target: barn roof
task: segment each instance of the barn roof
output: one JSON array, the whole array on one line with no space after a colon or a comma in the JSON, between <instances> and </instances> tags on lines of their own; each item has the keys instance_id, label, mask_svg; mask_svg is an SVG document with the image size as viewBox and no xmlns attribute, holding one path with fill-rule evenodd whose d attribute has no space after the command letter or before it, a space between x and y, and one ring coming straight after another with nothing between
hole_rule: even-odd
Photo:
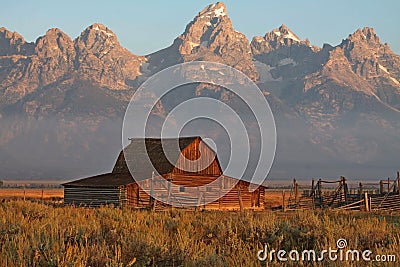
<instances>
[{"instance_id":1,"label":"barn roof","mask_svg":"<svg viewBox=\"0 0 400 267\"><path fill-rule=\"evenodd\" d=\"M170 173L174 170L174 164L178 161L181 151L193 142L200 137L197 136L193 137L169 138L159 139L161 138L132 138L130 144L121 152L118 160L114 168L113 173L130 173L138 180L140 180L152 177L153 170L156 170L160 175ZM179 144L179 150L177 149L177 144ZM147 160L149 157L151 164ZM126 162L128 160L129 169ZM166 153L169 155L167 159ZM144 141L145 146L142 145Z\"/></svg>"},{"instance_id":2,"label":"barn roof","mask_svg":"<svg viewBox=\"0 0 400 267\"><path fill-rule=\"evenodd\" d=\"M135 182L131 175L128 173L129 174L121 173L105 173L107 174L102 174L87 178L85 178L61 184L64 186L77 187L87 187L100 188L98 187L107 188L113 188L118 187L122 185L126 185Z\"/></svg>"},{"instance_id":3,"label":"barn roof","mask_svg":"<svg viewBox=\"0 0 400 267\"><path fill-rule=\"evenodd\" d=\"M171 138L134 138L130 139L131 142L120 154L112 172L82 179L62 184L63 186L84 187L105 187L103 188L117 187L121 185L126 185L134 182L132 175L134 175L136 180L142 180L153 177L152 176L154 168L159 174L171 173L174 168L174 164L170 162L177 162L181 152L185 148L200 137L195 136L193 137ZM128 155L129 164L131 171L131 173L128 168L125 159L125 155ZM151 164L147 161L147 157L151 159ZM179 150L176 149L177 141L179 145ZM168 159L165 154L168 153ZM142 145L144 141L145 147Z\"/></svg>"}]
</instances>

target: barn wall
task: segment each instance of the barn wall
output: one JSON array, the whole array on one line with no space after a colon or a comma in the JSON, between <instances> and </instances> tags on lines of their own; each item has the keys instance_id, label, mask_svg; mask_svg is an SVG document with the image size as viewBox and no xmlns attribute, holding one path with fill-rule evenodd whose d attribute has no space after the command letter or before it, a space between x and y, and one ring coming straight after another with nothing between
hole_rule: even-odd
<instances>
[{"instance_id":1,"label":"barn wall","mask_svg":"<svg viewBox=\"0 0 400 267\"><path fill-rule=\"evenodd\" d=\"M191 170L191 173L195 173L199 175L214 175L218 176L222 175L222 171L217 160L215 152L208 147L199 137L189 145L184 149L183 149L179 158L172 173L177 174L190 174L183 170ZM201 154L201 161L197 161L200 157ZM210 164L203 164L206 163L212 163Z\"/></svg>"},{"instance_id":2,"label":"barn wall","mask_svg":"<svg viewBox=\"0 0 400 267\"><path fill-rule=\"evenodd\" d=\"M231 190L227 190L238 180L226 176L217 183L205 186L202 190L208 191L204 195L197 187L214 181L217 177L213 176L187 175L176 174L169 174L164 177L155 177L153 180L149 179L140 182L141 188L136 184L128 185L127 192L127 205L134 207L143 208L150 207L150 197L141 187L153 192L157 197L167 200L169 199L175 202L177 207L184 205L196 206L200 204L202 208L215 210L240 210L240 205L238 187L240 190L240 196L243 209L264 209L264 187L259 187L255 192L249 192L248 187L250 183L243 181L239 181ZM216 197L220 199L205 205L202 204L206 199L201 196ZM184 192L180 191L180 187L168 187L168 182L165 178L167 177L172 180L172 183L184 187ZM223 198L219 198L224 194Z\"/></svg>"},{"instance_id":3,"label":"barn wall","mask_svg":"<svg viewBox=\"0 0 400 267\"><path fill-rule=\"evenodd\" d=\"M64 189L64 203L67 204L82 205L92 207L98 207L102 205L107 205L112 204L116 206L124 205L126 201L126 187L122 186L118 188L99 188L77 187L70 187L66 186Z\"/></svg>"}]
</instances>

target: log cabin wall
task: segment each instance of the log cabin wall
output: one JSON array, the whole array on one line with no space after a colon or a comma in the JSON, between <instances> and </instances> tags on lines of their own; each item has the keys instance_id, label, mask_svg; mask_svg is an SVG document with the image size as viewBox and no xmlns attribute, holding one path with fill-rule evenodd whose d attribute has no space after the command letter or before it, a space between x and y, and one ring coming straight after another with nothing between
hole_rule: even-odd
<instances>
[{"instance_id":1,"label":"log cabin wall","mask_svg":"<svg viewBox=\"0 0 400 267\"><path fill-rule=\"evenodd\" d=\"M197 186L205 185L215 180L218 177L212 176L186 175L180 175L175 173L171 173L161 177L157 177L140 182L140 186L135 183L127 186L127 205L138 208L149 208L151 204L150 196L145 191L152 192L157 198L166 200L177 196L177 207L182 205L195 207L197 205L207 210L232 210L249 209L260 210L264 209L264 200L265 188L261 186L253 192L248 191L250 183L232 178L228 177L222 177L219 183L214 183L203 187L201 192ZM207 200L201 197L206 190L206 197L214 197L219 199L207 204L203 201ZM168 187L168 179L171 179L171 182L180 187Z\"/></svg>"},{"instance_id":2,"label":"log cabin wall","mask_svg":"<svg viewBox=\"0 0 400 267\"><path fill-rule=\"evenodd\" d=\"M65 186L64 191L64 204L70 204L91 207L98 207L104 205L124 206L126 203L127 194L125 186L121 186L116 188L107 188L79 187Z\"/></svg>"}]
</instances>

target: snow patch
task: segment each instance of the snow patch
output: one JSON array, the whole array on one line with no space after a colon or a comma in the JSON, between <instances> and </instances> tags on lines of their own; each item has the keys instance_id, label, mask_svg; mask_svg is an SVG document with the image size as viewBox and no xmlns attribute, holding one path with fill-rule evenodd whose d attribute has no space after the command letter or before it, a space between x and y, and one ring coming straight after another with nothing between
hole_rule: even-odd
<instances>
[{"instance_id":1,"label":"snow patch","mask_svg":"<svg viewBox=\"0 0 400 267\"><path fill-rule=\"evenodd\" d=\"M283 58L285 59L281 59L278 63L278 66L282 66L292 64L294 66L298 65L296 64L298 63L291 58Z\"/></svg>"},{"instance_id":2,"label":"snow patch","mask_svg":"<svg viewBox=\"0 0 400 267\"><path fill-rule=\"evenodd\" d=\"M273 32L275 35L280 36L282 34L278 31L273 31Z\"/></svg>"},{"instance_id":3,"label":"snow patch","mask_svg":"<svg viewBox=\"0 0 400 267\"><path fill-rule=\"evenodd\" d=\"M284 35L284 39L285 38L291 39L297 42L301 42L300 41L294 34L289 31L289 33Z\"/></svg>"},{"instance_id":4,"label":"snow patch","mask_svg":"<svg viewBox=\"0 0 400 267\"><path fill-rule=\"evenodd\" d=\"M195 47L197 47L201 44L198 43L195 43L190 41L188 41L188 44L191 50Z\"/></svg>"},{"instance_id":5,"label":"snow patch","mask_svg":"<svg viewBox=\"0 0 400 267\"><path fill-rule=\"evenodd\" d=\"M224 7L222 6L219 8L214 10L214 14L216 17L225 16L226 14L224 11Z\"/></svg>"},{"instance_id":6,"label":"snow patch","mask_svg":"<svg viewBox=\"0 0 400 267\"><path fill-rule=\"evenodd\" d=\"M256 59L253 63L257 70L260 76L260 82L273 81L281 81L282 79L282 77L277 78L279 79L275 79L272 77L271 70L275 69L276 68L258 61Z\"/></svg>"},{"instance_id":7,"label":"snow patch","mask_svg":"<svg viewBox=\"0 0 400 267\"><path fill-rule=\"evenodd\" d=\"M97 24L94 28L93 26L93 30L100 31L100 32L105 34L109 37L113 36L113 34L108 32L105 30L100 29Z\"/></svg>"},{"instance_id":8,"label":"snow patch","mask_svg":"<svg viewBox=\"0 0 400 267\"><path fill-rule=\"evenodd\" d=\"M400 82L396 79L392 77L389 78L397 85L400 85Z\"/></svg>"},{"instance_id":9,"label":"snow patch","mask_svg":"<svg viewBox=\"0 0 400 267\"><path fill-rule=\"evenodd\" d=\"M386 73L389 74L389 72L385 67L380 64L378 64L379 68L380 69Z\"/></svg>"}]
</instances>

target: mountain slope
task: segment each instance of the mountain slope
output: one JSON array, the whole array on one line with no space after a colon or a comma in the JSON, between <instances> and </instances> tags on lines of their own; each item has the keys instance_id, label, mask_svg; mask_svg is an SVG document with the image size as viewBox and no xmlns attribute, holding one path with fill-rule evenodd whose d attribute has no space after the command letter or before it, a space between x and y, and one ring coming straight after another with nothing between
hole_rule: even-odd
<instances>
[{"instance_id":1,"label":"mountain slope","mask_svg":"<svg viewBox=\"0 0 400 267\"><path fill-rule=\"evenodd\" d=\"M157 71L177 63L201 60L224 63L240 70L256 82L269 102L277 124L278 142L277 155L271 174L273 178L288 178L294 176L315 176L360 175L373 177L398 167L397 155L400 148L400 56L392 52L388 44L382 44L372 28L359 29L335 47L327 44L320 48L301 38L284 25L261 36L254 37L250 44L247 37L233 29L225 4L217 3L206 7L189 22L184 32L175 39L171 46L146 56L134 55L120 45L117 36L108 27L97 23L88 27L74 40L59 29L50 29L34 43L28 43L18 34L0 27L0 177L21 178L71 178L107 171L112 165L120 148L122 120L128 101L140 84ZM233 105L242 117L248 111L223 89L207 84L196 84L179 88L158 106L155 116L161 118L177 104L187 99L198 96L212 97ZM213 127L202 129L214 136Z\"/></svg>"}]
</instances>

